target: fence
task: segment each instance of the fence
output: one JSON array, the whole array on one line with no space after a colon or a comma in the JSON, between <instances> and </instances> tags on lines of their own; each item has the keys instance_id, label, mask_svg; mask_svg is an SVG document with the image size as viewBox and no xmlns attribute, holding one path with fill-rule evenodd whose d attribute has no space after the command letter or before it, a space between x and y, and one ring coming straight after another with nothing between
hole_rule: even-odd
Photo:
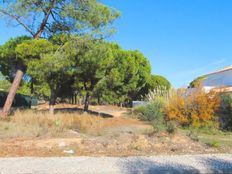
<instances>
[{"instance_id":1,"label":"fence","mask_svg":"<svg viewBox=\"0 0 232 174\"><path fill-rule=\"evenodd\" d=\"M32 106L36 106L38 102L37 98L33 96L28 96L20 94L16 94L16 95L13 102L12 107L19 107L30 108ZM0 107L3 107L7 97L8 93L4 91L0 91Z\"/></svg>"}]
</instances>

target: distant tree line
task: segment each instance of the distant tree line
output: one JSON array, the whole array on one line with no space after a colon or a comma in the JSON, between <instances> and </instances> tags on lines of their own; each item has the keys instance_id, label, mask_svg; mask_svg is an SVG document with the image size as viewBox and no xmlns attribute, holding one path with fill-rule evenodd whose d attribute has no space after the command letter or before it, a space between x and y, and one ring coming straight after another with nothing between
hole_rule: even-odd
<instances>
[{"instance_id":1,"label":"distant tree line","mask_svg":"<svg viewBox=\"0 0 232 174\"><path fill-rule=\"evenodd\" d=\"M72 102L76 103L77 99L84 98L84 110L88 110L89 103L94 102L101 105L102 103L122 105L123 104L128 106L132 100L139 100L151 90L158 86L165 86L167 89L171 87L170 83L163 76L155 76L151 74L151 66L147 58L140 51L130 51L124 50L117 44L93 38L90 36L75 36L62 34L58 34L48 39L35 39L25 36L18 37L10 40L0 47L0 56L1 70L8 80L12 81L18 65L25 67L25 73L33 79L29 82L22 81L20 91L25 94L29 94L31 92L38 97L49 100L50 107L52 112L57 100L63 101L72 98ZM33 85L33 90L32 87L31 82Z\"/></svg>"}]
</instances>

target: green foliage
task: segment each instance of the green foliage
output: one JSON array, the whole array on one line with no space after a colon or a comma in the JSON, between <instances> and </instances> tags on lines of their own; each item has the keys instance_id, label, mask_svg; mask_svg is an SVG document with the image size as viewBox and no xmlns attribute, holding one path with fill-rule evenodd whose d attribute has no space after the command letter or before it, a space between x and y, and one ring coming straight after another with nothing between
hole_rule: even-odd
<instances>
[{"instance_id":1,"label":"green foliage","mask_svg":"<svg viewBox=\"0 0 232 174\"><path fill-rule=\"evenodd\" d=\"M37 105L37 98L35 97L28 96L17 93L15 97L12 105L14 106L12 107L20 107L29 108L32 104L33 106ZM5 101L8 94L7 92L1 91L0 92L0 107L3 107Z\"/></svg>"},{"instance_id":2,"label":"green foliage","mask_svg":"<svg viewBox=\"0 0 232 174\"><path fill-rule=\"evenodd\" d=\"M225 94L221 96L221 107L222 111L227 113L230 114L232 113L232 94Z\"/></svg>"},{"instance_id":3,"label":"green foliage","mask_svg":"<svg viewBox=\"0 0 232 174\"><path fill-rule=\"evenodd\" d=\"M135 109L135 113L138 117L140 120L147 121L151 122L152 125L156 133L157 132L158 132L165 129L165 120L164 118L165 116L163 112L164 102L162 99L157 99L152 102L145 105L139 106L136 108Z\"/></svg>"},{"instance_id":4,"label":"green foliage","mask_svg":"<svg viewBox=\"0 0 232 174\"><path fill-rule=\"evenodd\" d=\"M152 80L155 85L153 85L154 87L157 86L164 86L168 89L172 88L171 87L171 83L163 76L158 75L154 75L153 77L152 75Z\"/></svg>"},{"instance_id":5,"label":"green foliage","mask_svg":"<svg viewBox=\"0 0 232 174\"><path fill-rule=\"evenodd\" d=\"M23 61L25 65L29 64L31 60L35 60L38 59L45 54L52 52L54 52L58 47L50 42L44 39L39 39L35 40L27 40L23 42L20 44L18 44L15 50L17 55L17 59Z\"/></svg>"},{"instance_id":6,"label":"green foliage","mask_svg":"<svg viewBox=\"0 0 232 174\"><path fill-rule=\"evenodd\" d=\"M111 43L109 45L113 54L113 58L110 62L106 72L105 77L101 81L101 83L97 86L98 90L96 91L102 91L101 95L104 100L108 101L112 99L112 103L125 102L129 102L136 99L140 97L139 92L145 85L150 75L151 71L151 67L149 61L145 58L143 54L138 51L126 51L122 49L116 44Z\"/></svg>"},{"instance_id":7,"label":"green foliage","mask_svg":"<svg viewBox=\"0 0 232 174\"><path fill-rule=\"evenodd\" d=\"M30 37L24 36L20 37L18 37L10 40L0 47L0 60L2 64L1 65L1 70L8 80L12 81L17 68L22 68L25 72L27 68L31 61L38 60L43 55L55 50L58 46L53 46L51 43L44 39L32 40ZM31 90L30 89L30 84L27 84L23 82L22 81L18 92L19 93L27 95L30 95ZM41 73L42 71L40 70L36 73ZM9 87L4 87L4 89L8 88ZM46 67L45 65L43 68Z\"/></svg>"},{"instance_id":8,"label":"green foliage","mask_svg":"<svg viewBox=\"0 0 232 174\"><path fill-rule=\"evenodd\" d=\"M119 17L120 13L116 10L108 7L100 3L95 0L84 0L86 1L78 0L77 1L71 0L65 0L47 1L35 0L31 1L25 0L20 0L13 3L10 1L2 1L0 4L0 15L2 14L17 23L21 25L34 37L40 36L42 34L47 35L53 35L59 33L69 33L71 32L80 34L89 33L95 36L101 37L105 34L109 34L113 32L113 28L108 25L112 24L115 19Z\"/></svg>"},{"instance_id":9,"label":"green foliage","mask_svg":"<svg viewBox=\"0 0 232 174\"><path fill-rule=\"evenodd\" d=\"M13 46L8 46L13 53L15 61L24 66L27 74L33 78L34 93L39 97L48 98L52 96L63 98L73 96L73 94L77 94L81 96L86 95L90 98L94 98L94 101L115 104L126 102L127 104L134 100L140 99L140 93L149 81L151 76L151 66L147 58L143 54L138 51L127 51L120 48L117 44L105 42L101 40L97 40L90 36L75 36L62 34L58 34L49 38L49 40L43 39L39 39L33 40L27 37L17 38L14 40L21 40ZM20 93L25 94L29 94L30 85L25 83L21 83ZM7 61L6 64L10 67Z\"/></svg>"},{"instance_id":10,"label":"green foliage","mask_svg":"<svg viewBox=\"0 0 232 174\"><path fill-rule=\"evenodd\" d=\"M199 135L197 134L212 135L223 134L223 132L219 130L219 126L218 122L214 121L209 121L208 123L203 126L199 127L189 126L190 125L186 126L188 125L181 127L184 129L189 131L190 133L188 134L195 134Z\"/></svg>"},{"instance_id":11,"label":"green foliage","mask_svg":"<svg viewBox=\"0 0 232 174\"><path fill-rule=\"evenodd\" d=\"M81 92L84 90L86 97L86 104L88 104L88 99L92 96L94 91L97 91L96 87L99 82L103 79L107 71L107 67L111 64L113 59L110 48L107 43L100 40L96 40L90 37L84 36L86 37L73 37L70 41L66 43L62 49L64 53L63 55L66 56L65 62L69 62L72 64L68 65L72 68L68 68L71 76L73 77L73 86L77 91ZM88 107L88 105L85 106Z\"/></svg>"},{"instance_id":12,"label":"green foliage","mask_svg":"<svg viewBox=\"0 0 232 174\"><path fill-rule=\"evenodd\" d=\"M31 83L24 83L19 87L18 92L19 94L26 95L30 96L31 94Z\"/></svg>"},{"instance_id":13,"label":"green foliage","mask_svg":"<svg viewBox=\"0 0 232 174\"><path fill-rule=\"evenodd\" d=\"M177 126L175 122L173 121L168 121L167 124L167 128L166 129L169 134L174 134L177 130Z\"/></svg>"},{"instance_id":14,"label":"green foliage","mask_svg":"<svg viewBox=\"0 0 232 174\"><path fill-rule=\"evenodd\" d=\"M206 142L206 146L207 145L210 147L216 148L220 147L220 143L218 141L214 140Z\"/></svg>"},{"instance_id":15,"label":"green foliage","mask_svg":"<svg viewBox=\"0 0 232 174\"><path fill-rule=\"evenodd\" d=\"M45 83L49 82L44 79L44 75L51 76L52 71L56 68L49 66L49 60L58 66L60 62L53 62L53 61L51 56L47 56L50 54L54 53L58 47L58 46L54 45L50 42L44 39L38 39L36 40L31 40L25 41L20 44L16 47L16 52L20 60L26 63L24 63L27 67L27 73L33 78L33 82L35 87L35 93L40 95L44 95L44 92L41 91L41 88L45 88L40 85L44 85L47 86ZM41 87L38 91L38 86L41 86ZM24 89L24 93L25 91L27 89ZM52 79L51 82L52 84Z\"/></svg>"},{"instance_id":16,"label":"green foliage","mask_svg":"<svg viewBox=\"0 0 232 174\"><path fill-rule=\"evenodd\" d=\"M58 96L58 94L60 89L66 85L69 80L70 74L70 70L74 62L64 53L63 48L56 50L57 46L46 40L40 39L38 40L33 40L29 42L21 44L17 47L22 51L21 54L25 52L21 50L26 50L28 49L27 53L21 57L34 57L34 59L28 62L28 74L30 74L34 80L36 87L35 89L40 89L35 92L43 96L47 96L49 93L53 99L53 104ZM33 47L28 46L33 44Z\"/></svg>"},{"instance_id":17,"label":"green foliage","mask_svg":"<svg viewBox=\"0 0 232 174\"><path fill-rule=\"evenodd\" d=\"M207 78L205 76L201 76L197 78L192 81L189 86L191 88L197 88L201 86L203 84L201 84L204 79Z\"/></svg>"},{"instance_id":18,"label":"green foliage","mask_svg":"<svg viewBox=\"0 0 232 174\"><path fill-rule=\"evenodd\" d=\"M39 81L48 81L50 79L49 84L51 91L51 95L54 98L59 89L61 88L58 83L62 83L62 88L67 81L63 79L68 79L68 81L74 81L68 77L70 72L66 73L66 69L69 69L72 64L70 60L64 61L67 56L62 55L60 51L54 55L54 51L53 48L56 49L55 44L62 45L66 42L68 37L63 38L61 35L67 33L74 33L82 36L87 34L94 38L101 39L115 32L114 29L111 25L120 14L117 10L108 7L94 0L84 0L86 1L78 0L77 1L71 0L55 0L47 1L35 0L31 1L23 0L18 1L4 1L0 2L0 15L6 16L12 21L22 26L26 31L30 33L33 38L38 39L42 35L48 38L51 38L51 42L41 39L34 41L30 41L19 44L22 42L10 42L11 46L1 47L0 50L0 64L2 65L1 69L6 76L13 77L16 70L20 70L26 72L28 66L31 68L30 73ZM44 66L40 65L46 65L47 62L49 68L55 68L50 73L47 70L43 71ZM48 75L40 73L44 75L39 75L39 71L48 72ZM56 34L62 34L54 38L53 36ZM4 54L6 49L8 55ZM5 61L9 58L13 60ZM17 92L12 89L12 92L16 93ZM36 74L34 70L38 70ZM39 67L43 69L36 69ZM54 76L57 78L50 78ZM64 68L60 67L64 65ZM25 38L21 40L26 40ZM35 65L34 69L32 67Z\"/></svg>"},{"instance_id":19,"label":"green foliage","mask_svg":"<svg viewBox=\"0 0 232 174\"><path fill-rule=\"evenodd\" d=\"M49 86L48 83L44 82L36 82L38 83L34 84L34 94L39 98L48 100L51 95L51 91Z\"/></svg>"},{"instance_id":20,"label":"green foliage","mask_svg":"<svg viewBox=\"0 0 232 174\"><path fill-rule=\"evenodd\" d=\"M69 35L63 33L59 33L61 34L55 34L57 35L50 36L48 40L53 44L56 45L63 45L69 41L71 41L69 40L73 38L71 37L73 36Z\"/></svg>"},{"instance_id":21,"label":"green foliage","mask_svg":"<svg viewBox=\"0 0 232 174\"><path fill-rule=\"evenodd\" d=\"M232 130L232 94L225 94L221 96L221 105L219 113L220 118L221 128L225 130Z\"/></svg>"},{"instance_id":22,"label":"green foliage","mask_svg":"<svg viewBox=\"0 0 232 174\"><path fill-rule=\"evenodd\" d=\"M159 75L151 75L151 76L148 83L150 87L151 90L156 88L159 87L165 87L168 91L171 87L171 83L164 77Z\"/></svg>"},{"instance_id":23,"label":"green foliage","mask_svg":"<svg viewBox=\"0 0 232 174\"><path fill-rule=\"evenodd\" d=\"M12 80L15 72L16 72L16 69L20 66L25 66L23 61L22 60L18 58L16 50L17 45L22 43L23 42L27 40L30 40L31 38L27 36L22 36L11 39L4 44L0 46L0 58L1 72L10 80Z\"/></svg>"},{"instance_id":24,"label":"green foliage","mask_svg":"<svg viewBox=\"0 0 232 174\"><path fill-rule=\"evenodd\" d=\"M11 83L9 81L5 80L1 80L0 83L0 90L8 91L10 87Z\"/></svg>"}]
</instances>

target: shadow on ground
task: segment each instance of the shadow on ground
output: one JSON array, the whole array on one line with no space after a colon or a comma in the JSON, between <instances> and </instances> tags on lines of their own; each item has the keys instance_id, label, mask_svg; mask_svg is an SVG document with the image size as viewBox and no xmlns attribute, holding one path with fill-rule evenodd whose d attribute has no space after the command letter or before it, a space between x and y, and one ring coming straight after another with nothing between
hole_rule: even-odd
<instances>
[{"instance_id":1,"label":"shadow on ground","mask_svg":"<svg viewBox=\"0 0 232 174\"><path fill-rule=\"evenodd\" d=\"M191 163L191 159L189 165L185 164L181 164L181 161L177 161L173 160L171 162L165 161L167 162L159 162L155 160L154 161L148 158L141 159L139 158L131 160L128 160L125 164L125 162L117 164L120 166L122 173L129 174L180 174L193 174L207 173L216 174L232 174L232 161L229 161L217 158L207 158L201 157L203 158L197 158L197 161ZM183 161L185 160L183 157ZM187 155L186 158L188 158Z\"/></svg>"},{"instance_id":2,"label":"shadow on ground","mask_svg":"<svg viewBox=\"0 0 232 174\"><path fill-rule=\"evenodd\" d=\"M221 158L215 158L217 157L213 158L212 157L210 158L201 158L202 163L208 168L209 168L211 172L209 173L226 174L232 174L232 162L231 158L229 162L229 160L219 159Z\"/></svg>"}]
</instances>

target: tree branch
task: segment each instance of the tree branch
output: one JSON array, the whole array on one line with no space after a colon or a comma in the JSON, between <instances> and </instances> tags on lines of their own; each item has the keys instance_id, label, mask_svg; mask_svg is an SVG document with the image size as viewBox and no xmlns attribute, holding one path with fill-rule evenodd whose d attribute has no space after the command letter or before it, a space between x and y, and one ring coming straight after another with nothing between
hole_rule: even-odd
<instances>
[{"instance_id":1,"label":"tree branch","mask_svg":"<svg viewBox=\"0 0 232 174\"><path fill-rule=\"evenodd\" d=\"M60 24L61 23L57 20L53 11L51 11L51 15L54 21Z\"/></svg>"},{"instance_id":2,"label":"tree branch","mask_svg":"<svg viewBox=\"0 0 232 174\"><path fill-rule=\"evenodd\" d=\"M2 13L7 16L8 16L13 19L15 20L22 26L33 36L34 36L34 32L25 24L19 19L20 18L2 9L0 9L0 13Z\"/></svg>"},{"instance_id":3,"label":"tree branch","mask_svg":"<svg viewBox=\"0 0 232 174\"><path fill-rule=\"evenodd\" d=\"M56 2L56 0L52 0L46 12L45 10L44 13L45 15L42 22L37 32L35 33L34 38L39 38L44 29L46 25L50 15L53 7Z\"/></svg>"}]
</instances>

